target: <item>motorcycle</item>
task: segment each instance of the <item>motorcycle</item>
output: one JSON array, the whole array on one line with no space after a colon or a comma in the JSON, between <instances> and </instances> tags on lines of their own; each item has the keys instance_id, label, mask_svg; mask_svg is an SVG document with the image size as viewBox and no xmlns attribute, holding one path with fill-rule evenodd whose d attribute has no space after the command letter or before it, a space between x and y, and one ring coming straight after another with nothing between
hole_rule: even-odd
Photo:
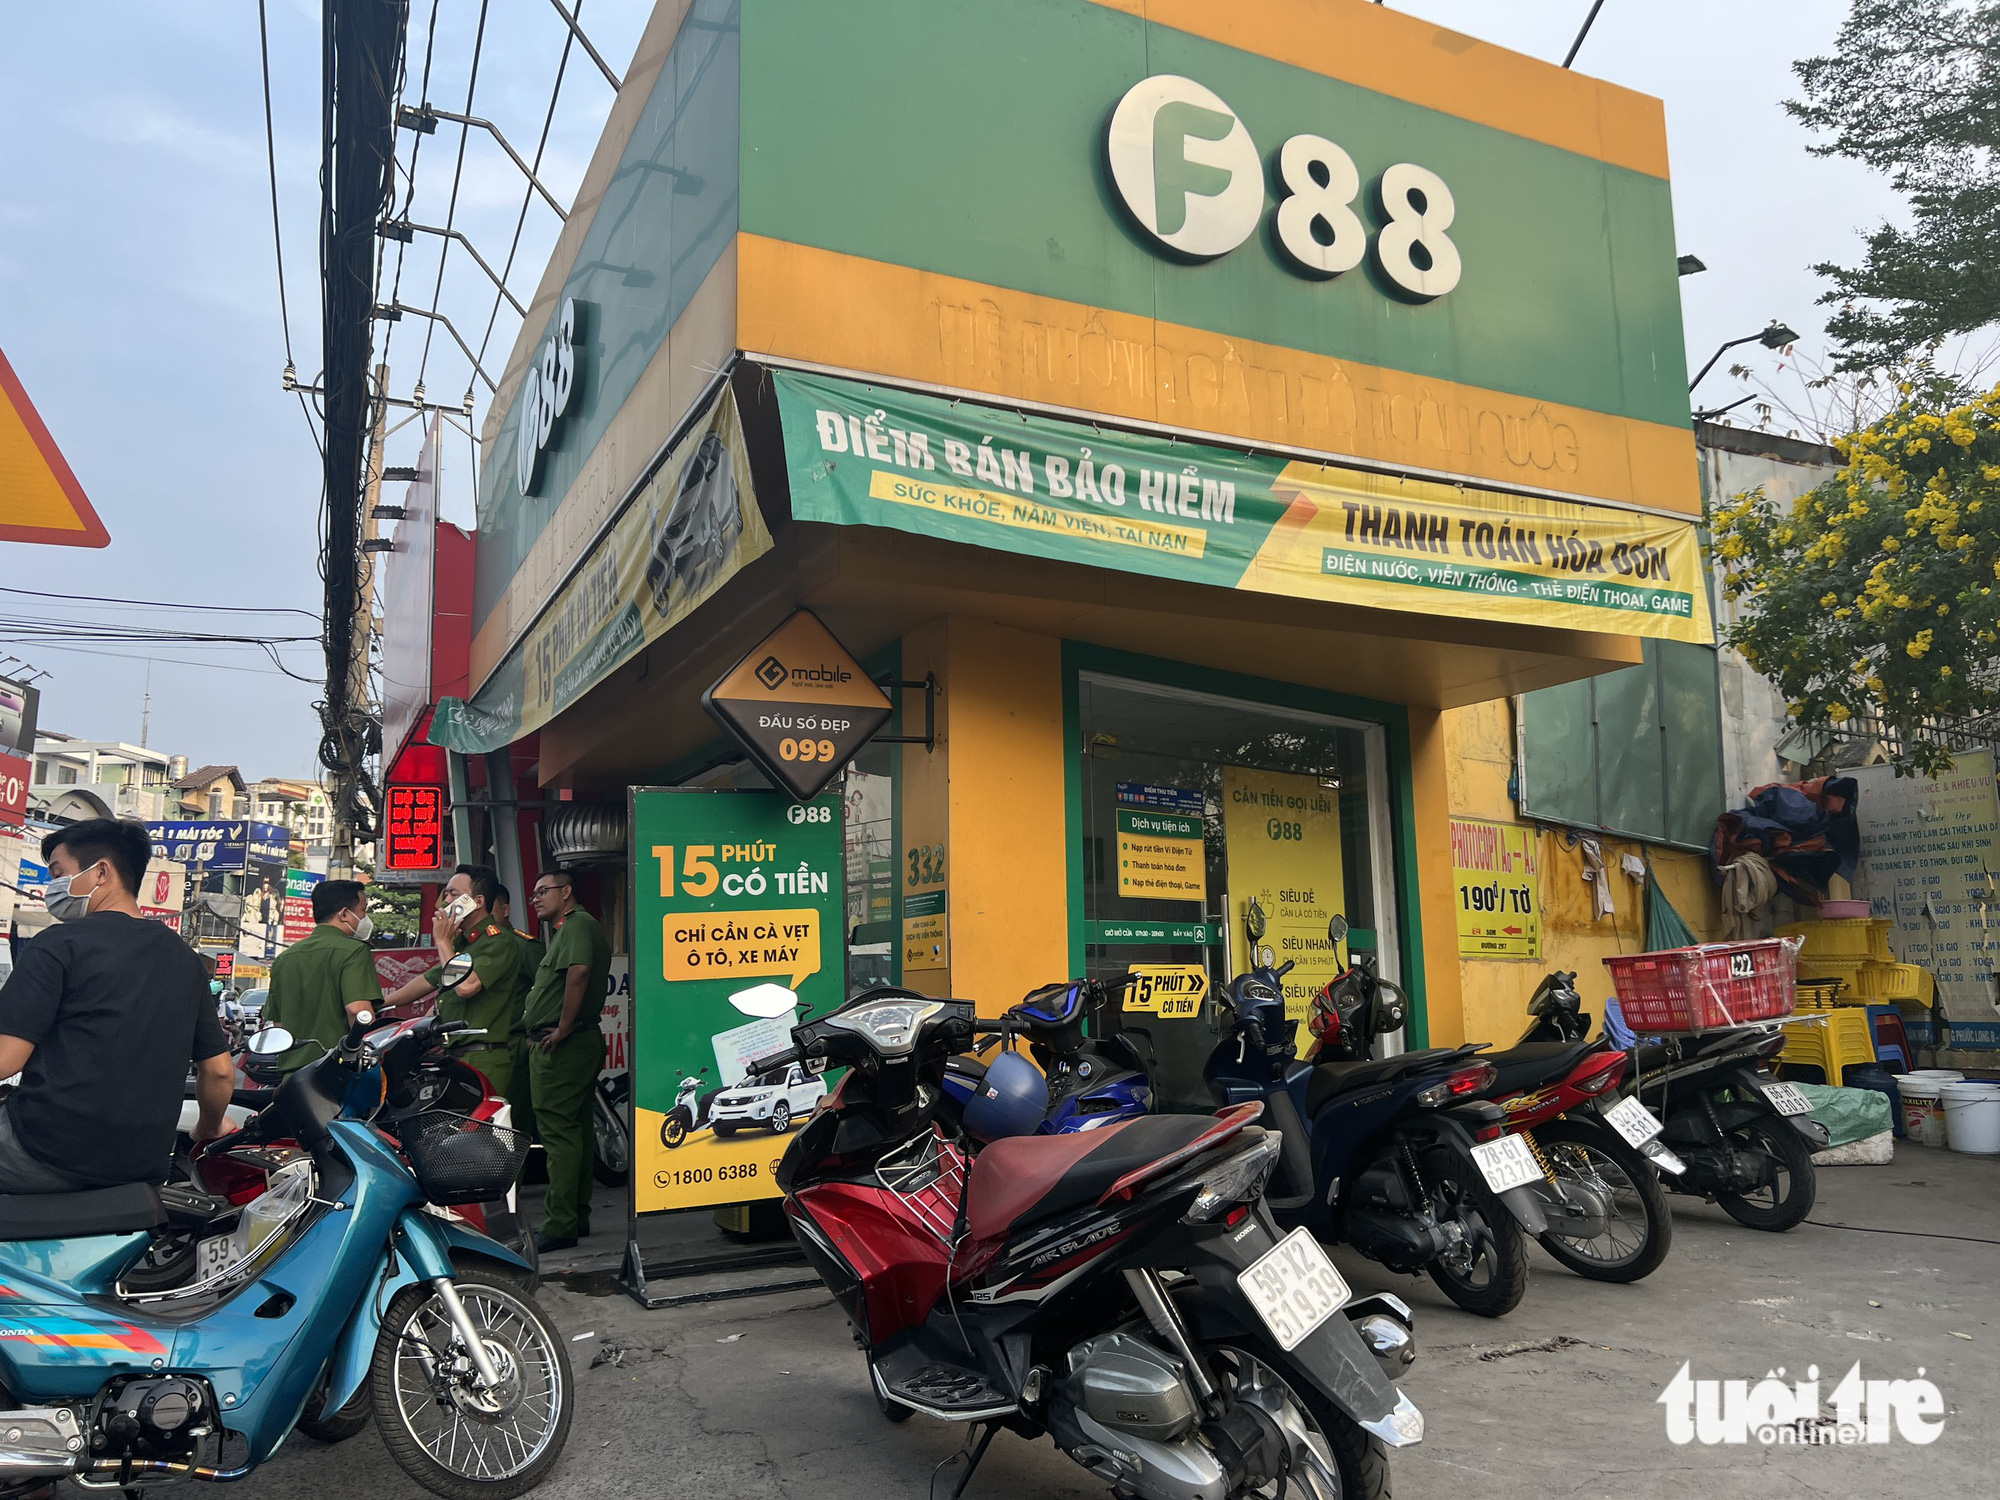
<instances>
[{"instance_id":1,"label":"motorcycle","mask_svg":"<svg viewBox=\"0 0 2000 1500\"><path fill-rule=\"evenodd\" d=\"M677 1091L675 1103L663 1120L660 1131L662 1145L670 1150L680 1147L692 1133L708 1125L712 1101L723 1089L719 1086L702 1091L702 1082L710 1071L705 1066L695 1074L683 1077Z\"/></svg>"},{"instance_id":2,"label":"motorcycle","mask_svg":"<svg viewBox=\"0 0 2000 1500\"><path fill-rule=\"evenodd\" d=\"M1050 1107L1038 1133L1060 1134L1091 1129L1150 1113L1154 1095L1145 1064L1129 1032L1093 1039L1085 1036L1086 1018L1112 1005L1134 981L1129 976L1109 981L1074 980L1039 988L1002 1015L999 1042L1010 1048L1017 1036L1027 1040L1031 1054L1048 1079ZM949 1059L944 1082L947 1093L962 1103L975 1091L986 1067L976 1056L962 1056Z\"/></svg>"},{"instance_id":3,"label":"motorcycle","mask_svg":"<svg viewBox=\"0 0 2000 1500\"><path fill-rule=\"evenodd\" d=\"M1784 1047L1784 1033L1774 1024L1666 1036L1641 1042L1630 1051L1635 1071L1626 1090L1665 1122L1660 1140L1686 1168L1665 1181L1669 1190L1718 1202L1733 1219L1747 1227L1772 1232L1785 1231L1807 1218L1816 1200L1816 1175L1811 1154L1830 1144L1830 1131L1810 1116L1811 1105L1795 1086L1775 1079L1768 1063Z\"/></svg>"},{"instance_id":4,"label":"motorcycle","mask_svg":"<svg viewBox=\"0 0 2000 1500\"><path fill-rule=\"evenodd\" d=\"M1275 965L1260 905L1253 897L1245 914L1254 962L1225 991L1229 1032L1211 1054L1205 1074L1225 1102L1263 1099L1283 1142L1280 1170L1287 1192L1270 1200L1280 1222L1301 1224L1326 1240L1341 1240L1399 1273L1425 1272L1461 1309L1495 1318L1513 1310L1525 1292L1528 1272L1523 1230L1538 1237L1548 1226L1532 1184L1545 1175L1524 1143L1503 1133L1506 1115L1484 1097L1498 1071L1477 1055L1483 1043L1366 1058L1366 1045L1403 1027L1406 1001L1399 988L1378 976L1374 955L1356 951L1350 968L1329 985L1331 1005L1351 1018L1364 1055L1354 1061L1301 1062L1294 1043L1297 1023L1287 1016L1281 980L1293 964ZM1348 935L1345 921L1336 915L1327 929L1336 948Z\"/></svg>"},{"instance_id":5,"label":"motorcycle","mask_svg":"<svg viewBox=\"0 0 2000 1500\"><path fill-rule=\"evenodd\" d=\"M70 1478L89 1488L133 1490L181 1480L238 1480L272 1457L315 1397L332 1412L364 1393L391 1457L416 1482L449 1500L508 1499L536 1486L559 1459L569 1429L574 1386L563 1339L515 1278L527 1267L506 1247L428 1209L490 1194L492 1181L519 1171L521 1142L490 1124L442 1110L409 1125L400 1145L342 1110L361 1071L372 1014L362 1011L339 1046L287 1078L254 1121L203 1148L204 1160L227 1156L263 1169L268 1191L243 1209L201 1193L139 1185L0 1199L0 1291L14 1336L0 1342L0 1488L10 1494ZM197 1276L185 1286L135 1291L122 1278L164 1226L198 1230Z\"/></svg>"},{"instance_id":6,"label":"motorcycle","mask_svg":"<svg viewBox=\"0 0 2000 1500\"><path fill-rule=\"evenodd\" d=\"M513 1110L505 1097L495 1093L484 1074L450 1053L462 1028L439 1021L431 1009L421 1015L377 1025L369 1034L364 1064L345 1103L347 1117L368 1121L399 1139L403 1124L442 1108L511 1131ZM490 1200L454 1206L447 1211L477 1231L506 1245L533 1268L538 1267L537 1241L528 1217L519 1211L517 1184L510 1182ZM229 1113L238 1119L267 1105L288 1072L267 1042L261 1047L248 1047L236 1062L244 1084L234 1091ZM177 1179L190 1180L240 1206L263 1192L262 1176L255 1170L238 1168L226 1159L200 1168L185 1147L177 1153ZM150 1251L144 1278L154 1289L172 1285L185 1268L178 1253L193 1248L185 1237L167 1236ZM183 1104L181 1141L189 1139L196 1108L191 1099ZM526 1279L525 1290L534 1291L539 1271ZM465 1044L483 1045L483 1038L470 1037ZM269 1032L252 1033L252 1043Z\"/></svg>"},{"instance_id":7,"label":"motorcycle","mask_svg":"<svg viewBox=\"0 0 2000 1500\"><path fill-rule=\"evenodd\" d=\"M1672 1220L1654 1163L1680 1166L1657 1140L1661 1123L1616 1092L1629 1060L1607 1042L1589 1043L1572 973L1547 975L1530 1002L1531 1023L1519 1046L1483 1055L1496 1077L1481 1096L1500 1104L1506 1123L1474 1134L1482 1141L1512 1131L1526 1144L1545 1174L1528 1184L1548 1222L1539 1242L1563 1266L1587 1278L1612 1282L1633 1282L1656 1270L1671 1246ZM1366 1057L1365 983L1342 987L1343 1001L1332 984L1315 996L1309 1025L1315 1039L1314 1060Z\"/></svg>"},{"instance_id":8,"label":"motorcycle","mask_svg":"<svg viewBox=\"0 0 2000 1500\"><path fill-rule=\"evenodd\" d=\"M1346 1286L1309 1233L1281 1234L1261 1196L1279 1141L1256 1125L1261 1104L1239 1105L1216 1116L1156 1115L1065 1135L1026 1134L990 1140L974 1156L942 1091L946 1060L978 1039L972 1004L878 987L791 1031L792 1048L755 1066L848 1070L829 1100L791 1141L777 1170L788 1221L806 1257L850 1318L881 1411L898 1422L914 1412L971 1426L957 1500L1000 1426L1033 1437L1046 1431L1065 1454L1125 1495L1152 1500L1234 1500L1298 1484L1319 1500L1370 1500L1388 1493L1387 1449L1420 1441L1424 1419L1393 1382L1415 1352L1407 1311L1392 1297L1350 1302Z\"/></svg>"},{"instance_id":9,"label":"motorcycle","mask_svg":"<svg viewBox=\"0 0 2000 1500\"><path fill-rule=\"evenodd\" d=\"M627 1116L627 1101L630 1089L630 1073L622 1072L614 1075L600 1077L593 1092L593 1126L596 1150L592 1172L599 1183L609 1186L623 1185L630 1170L632 1145Z\"/></svg>"}]
</instances>

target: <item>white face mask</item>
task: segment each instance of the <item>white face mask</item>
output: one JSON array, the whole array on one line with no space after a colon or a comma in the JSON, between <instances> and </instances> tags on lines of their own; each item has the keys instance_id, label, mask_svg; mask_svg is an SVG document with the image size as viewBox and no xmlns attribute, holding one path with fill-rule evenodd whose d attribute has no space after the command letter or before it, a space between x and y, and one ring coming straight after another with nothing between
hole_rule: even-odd
<instances>
[{"instance_id":1,"label":"white face mask","mask_svg":"<svg viewBox=\"0 0 2000 1500\"><path fill-rule=\"evenodd\" d=\"M43 902L51 917L60 922L74 921L87 916L90 911L90 898L95 894L96 886L81 894L72 894L71 885L76 875L50 878L45 884Z\"/></svg>"},{"instance_id":2,"label":"white face mask","mask_svg":"<svg viewBox=\"0 0 2000 1500\"><path fill-rule=\"evenodd\" d=\"M364 913L353 930L352 935L356 940L365 942L371 937L373 929L372 916Z\"/></svg>"}]
</instances>

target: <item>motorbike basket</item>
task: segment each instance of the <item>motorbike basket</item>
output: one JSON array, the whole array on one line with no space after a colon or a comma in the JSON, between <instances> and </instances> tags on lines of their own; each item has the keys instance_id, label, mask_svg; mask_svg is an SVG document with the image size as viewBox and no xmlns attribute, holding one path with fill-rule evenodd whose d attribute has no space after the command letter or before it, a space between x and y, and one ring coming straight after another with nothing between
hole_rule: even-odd
<instances>
[{"instance_id":1,"label":"motorbike basket","mask_svg":"<svg viewBox=\"0 0 2000 1500\"><path fill-rule=\"evenodd\" d=\"M404 1153L427 1200L441 1206L479 1204L504 1197L520 1173L529 1151L529 1137L524 1133L451 1111L427 1111L404 1123L400 1134Z\"/></svg>"}]
</instances>

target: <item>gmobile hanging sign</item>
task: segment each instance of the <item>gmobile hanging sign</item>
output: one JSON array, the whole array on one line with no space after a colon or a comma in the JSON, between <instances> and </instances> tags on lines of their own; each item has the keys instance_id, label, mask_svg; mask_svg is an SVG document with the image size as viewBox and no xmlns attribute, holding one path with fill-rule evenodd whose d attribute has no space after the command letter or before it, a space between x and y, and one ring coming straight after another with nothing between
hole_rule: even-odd
<instances>
[{"instance_id":1,"label":"gmobile hanging sign","mask_svg":"<svg viewBox=\"0 0 2000 1500\"><path fill-rule=\"evenodd\" d=\"M791 1137L826 1093L825 1080L796 1066L753 1076L750 1064L788 1048L791 1019L755 1019L731 1003L731 996L774 984L794 991L806 1014L825 1014L845 999L843 820L837 794L798 804L781 792L634 788L631 793L634 915L630 1040L634 1107L633 1212L646 1213L777 1197L774 1170Z\"/></svg>"},{"instance_id":2,"label":"gmobile hanging sign","mask_svg":"<svg viewBox=\"0 0 2000 1500\"><path fill-rule=\"evenodd\" d=\"M1085 425L876 386L781 371L776 375L795 517L815 522L879 526L1022 554L1222 587L1415 612L1708 643L1714 636L1693 523L1625 509L1508 493Z\"/></svg>"},{"instance_id":3,"label":"gmobile hanging sign","mask_svg":"<svg viewBox=\"0 0 2000 1500\"><path fill-rule=\"evenodd\" d=\"M800 608L763 640L703 695L703 706L795 799L808 800L827 787L867 741L888 722L894 711L884 692L811 610Z\"/></svg>"}]
</instances>

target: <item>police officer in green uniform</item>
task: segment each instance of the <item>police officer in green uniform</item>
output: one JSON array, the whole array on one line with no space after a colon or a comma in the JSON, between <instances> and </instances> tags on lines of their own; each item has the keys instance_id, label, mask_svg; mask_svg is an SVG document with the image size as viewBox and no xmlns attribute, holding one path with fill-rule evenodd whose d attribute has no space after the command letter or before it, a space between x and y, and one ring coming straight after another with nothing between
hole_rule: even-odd
<instances>
[{"instance_id":1,"label":"police officer in green uniform","mask_svg":"<svg viewBox=\"0 0 2000 1500\"><path fill-rule=\"evenodd\" d=\"M386 999L390 1007L424 998L439 987L443 962L462 950L470 953L474 972L440 998L436 1012L441 1019L462 1021L483 1040L456 1053L462 1060L485 1074L495 1092L506 1095L512 1083L512 1058L509 1048L522 946L519 936L493 918L490 905L499 883L491 868L461 864L445 887L433 925L433 937L440 954L440 965L402 986Z\"/></svg>"},{"instance_id":2,"label":"police officer in green uniform","mask_svg":"<svg viewBox=\"0 0 2000 1500\"><path fill-rule=\"evenodd\" d=\"M313 887L311 901L316 925L308 936L291 945L273 961L262 1019L288 1030L301 1045L281 1060L287 1069L302 1066L343 1041L356 1011L381 1009L382 988L366 941L372 932L372 919L366 911L366 887L352 880L322 880Z\"/></svg>"},{"instance_id":3,"label":"police officer in green uniform","mask_svg":"<svg viewBox=\"0 0 2000 1500\"><path fill-rule=\"evenodd\" d=\"M599 1024L611 959L610 944L597 920L577 905L570 875L557 871L542 874L533 890L534 907L551 932L549 948L539 966L525 1006L531 1107L547 1157L549 1181L539 1251L569 1248L588 1232L594 1161L593 1096L605 1051Z\"/></svg>"},{"instance_id":4,"label":"police officer in green uniform","mask_svg":"<svg viewBox=\"0 0 2000 1500\"><path fill-rule=\"evenodd\" d=\"M532 1137L535 1133L527 1066L528 1045L523 1017L526 998L533 985L536 973L546 952L545 944L533 933L512 927L524 946L518 974L509 1049L512 1063L512 1083L508 1091L513 1127ZM494 918L502 925L511 927L511 894L503 883L498 886L493 905Z\"/></svg>"}]
</instances>

